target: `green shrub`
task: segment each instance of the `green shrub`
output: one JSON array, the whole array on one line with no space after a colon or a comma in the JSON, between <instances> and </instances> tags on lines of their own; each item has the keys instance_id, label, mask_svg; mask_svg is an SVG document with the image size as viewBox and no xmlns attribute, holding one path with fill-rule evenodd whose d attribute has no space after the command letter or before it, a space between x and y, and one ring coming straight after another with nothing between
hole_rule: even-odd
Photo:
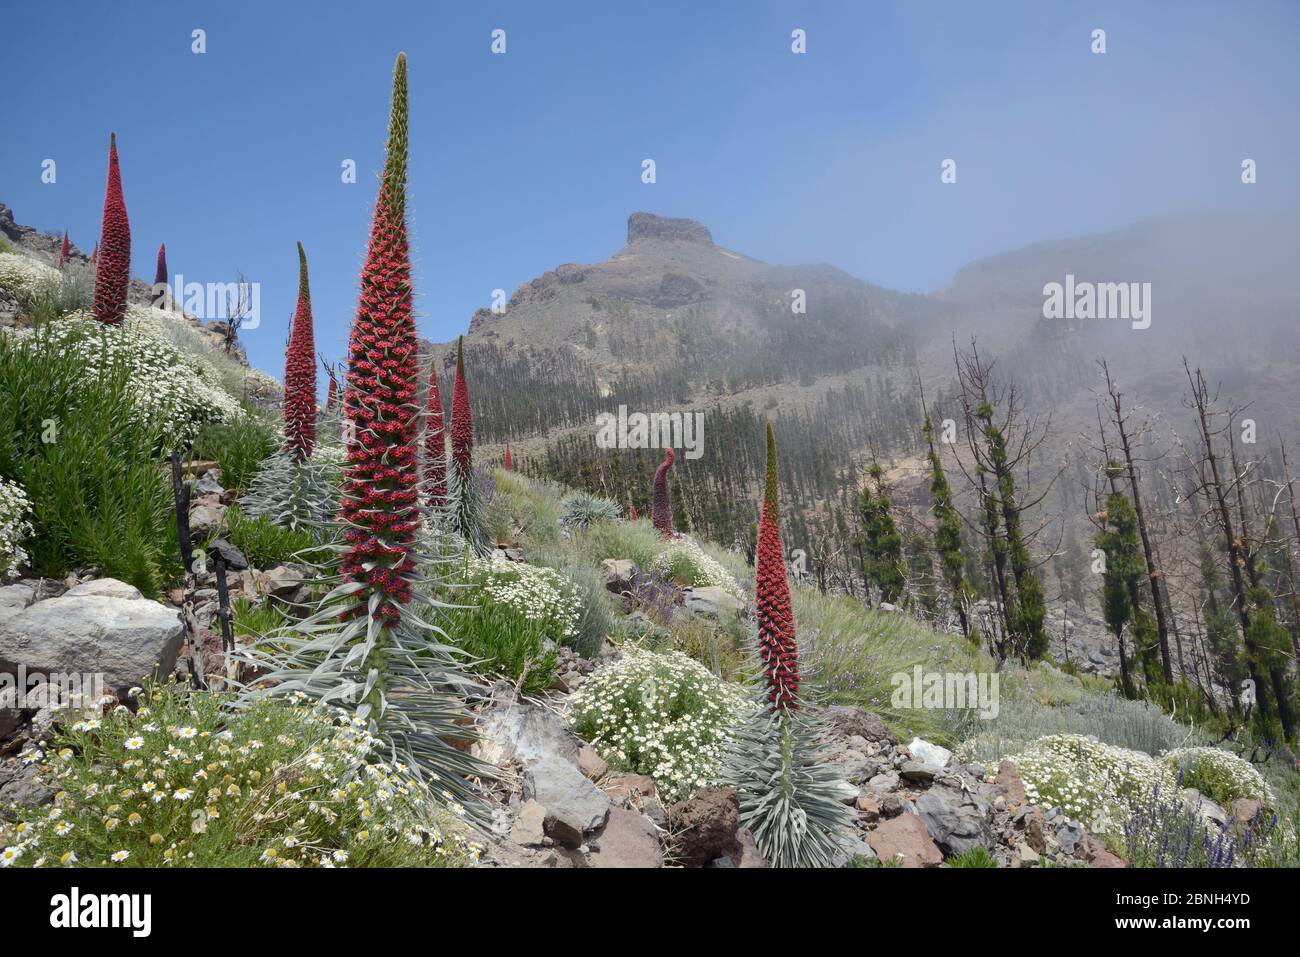
<instances>
[{"instance_id":1,"label":"green shrub","mask_svg":"<svg viewBox=\"0 0 1300 957\"><path fill-rule=\"evenodd\" d=\"M53 805L19 809L17 823L0 823L0 844L12 863L40 866L208 867L301 866L451 866L467 864L478 855L455 824L439 818L426 791L404 772L376 759L376 741L346 713L265 700L240 713L229 711L229 698L166 685L144 690L137 714L121 705L101 718L84 719L57 733L47 752L28 750L23 759L37 763L40 775L57 794Z\"/></svg>"},{"instance_id":2,"label":"green shrub","mask_svg":"<svg viewBox=\"0 0 1300 957\"><path fill-rule=\"evenodd\" d=\"M606 498L579 491L571 493L561 500L562 514L559 522L565 527L571 529L585 529L597 523L615 521L621 518L621 509L618 503Z\"/></svg>"},{"instance_id":3,"label":"green shrub","mask_svg":"<svg viewBox=\"0 0 1300 957\"><path fill-rule=\"evenodd\" d=\"M620 660L595 672L568 700L568 717L581 736L590 742L613 767L654 777L660 797L671 804L719 782L722 761L741 724L754 707L743 687L721 681L698 663L675 651L664 655L631 649Z\"/></svg>"},{"instance_id":4,"label":"green shrub","mask_svg":"<svg viewBox=\"0 0 1300 957\"><path fill-rule=\"evenodd\" d=\"M193 448L193 457L217 461L223 487L238 493L246 490L262 463L277 449L277 438L268 423L256 416L248 415L227 423L214 423L206 425L197 435Z\"/></svg>"},{"instance_id":5,"label":"green shrub","mask_svg":"<svg viewBox=\"0 0 1300 957\"><path fill-rule=\"evenodd\" d=\"M556 645L550 643L544 626L509 606L484 599L480 591L472 589L452 599L459 602L473 602L472 607L447 609L439 622L450 642L476 659L475 670L508 678L525 693L531 694L546 690L554 682L557 659Z\"/></svg>"},{"instance_id":6,"label":"green shrub","mask_svg":"<svg viewBox=\"0 0 1300 957\"><path fill-rule=\"evenodd\" d=\"M727 681L744 680L752 671L751 657L746 651L749 639L744 623L736 616L732 616L724 623L715 623L701 617L687 616L685 620L663 629L655 629L640 638L640 642L651 650L658 651L674 650L686 655L706 667L711 673Z\"/></svg>"},{"instance_id":7,"label":"green shrub","mask_svg":"<svg viewBox=\"0 0 1300 957\"><path fill-rule=\"evenodd\" d=\"M1229 809L1234 801L1240 798L1256 798L1269 807L1275 807L1275 797L1263 776L1252 764L1231 753L1215 747L1190 747L1173 750L1161 756L1163 762L1174 774L1181 774L1183 788L1195 788L1208 798Z\"/></svg>"},{"instance_id":8,"label":"green shrub","mask_svg":"<svg viewBox=\"0 0 1300 957\"><path fill-rule=\"evenodd\" d=\"M163 445L163 425L151 419L124 415L140 385L132 377L132 364L105 355L90 375L79 351L63 349L41 329L24 336L0 336L0 477L20 483L28 493L33 533L27 546L35 573L58 577L77 567L98 567L102 574L129 582L153 598L181 571L171 488L158 454Z\"/></svg>"},{"instance_id":9,"label":"green shrub","mask_svg":"<svg viewBox=\"0 0 1300 957\"><path fill-rule=\"evenodd\" d=\"M18 340L35 339L46 353L65 352L80 358L85 385L94 382L104 370L128 370L131 388L119 412L120 420L151 423L160 429L168 447L189 441L207 422L230 421L245 414L236 399L221 386L216 370L201 358L182 351L171 342L163 328L176 322L160 311L131 304L121 325L113 326L98 322L82 311L57 321L46 323L34 331L20 330L13 335Z\"/></svg>"},{"instance_id":10,"label":"green shrub","mask_svg":"<svg viewBox=\"0 0 1300 957\"><path fill-rule=\"evenodd\" d=\"M698 543L686 536L680 536L663 545L646 570L651 574L686 587L717 587L737 597L743 597L743 593L736 582L720 563L705 553Z\"/></svg>"},{"instance_id":11,"label":"green shrub","mask_svg":"<svg viewBox=\"0 0 1300 957\"><path fill-rule=\"evenodd\" d=\"M244 515L238 506L231 506L225 514L229 539L244 555L251 567L262 569L270 568L292 561L310 562L315 556L311 532L305 529L294 530L280 527L265 517L249 517Z\"/></svg>"}]
</instances>

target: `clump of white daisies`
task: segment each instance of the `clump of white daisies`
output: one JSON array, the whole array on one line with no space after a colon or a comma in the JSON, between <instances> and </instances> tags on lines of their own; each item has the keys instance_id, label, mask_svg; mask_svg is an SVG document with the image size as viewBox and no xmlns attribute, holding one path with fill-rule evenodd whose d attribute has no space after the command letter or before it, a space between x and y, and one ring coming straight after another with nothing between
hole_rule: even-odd
<instances>
[{"instance_id":1,"label":"clump of white daisies","mask_svg":"<svg viewBox=\"0 0 1300 957\"><path fill-rule=\"evenodd\" d=\"M490 559L480 559L472 556L468 557L469 581L479 593L472 600L484 600L507 606L537 625L555 644L568 644L578 636L582 612L581 599L573 583L561 573L550 568L510 561L495 553Z\"/></svg>"},{"instance_id":2,"label":"clump of white daisies","mask_svg":"<svg viewBox=\"0 0 1300 957\"><path fill-rule=\"evenodd\" d=\"M1271 808L1276 806L1275 796L1261 773L1247 761L1231 753L1215 747L1200 746L1175 749L1162 754L1161 761L1169 770L1181 776L1181 783L1184 788L1195 788L1208 798L1228 809L1238 798L1254 798Z\"/></svg>"},{"instance_id":3,"label":"clump of white daisies","mask_svg":"<svg viewBox=\"0 0 1300 957\"><path fill-rule=\"evenodd\" d=\"M262 699L242 711L230 710L230 698L169 685L133 690L140 704L136 713L120 705L99 716L83 718L20 756L57 795L51 805L17 809L17 820L0 822L0 866L287 867L395 866L456 866L474 863L479 852L459 818L464 809L418 782L403 766L380 759L381 748L361 720L339 709L304 706L303 698Z\"/></svg>"},{"instance_id":4,"label":"clump of white daisies","mask_svg":"<svg viewBox=\"0 0 1300 957\"><path fill-rule=\"evenodd\" d=\"M711 586L720 588L734 596L743 599L744 593L736 581L719 562L706 553L694 539L685 535L678 535L667 542L650 563L648 571L658 577L674 581L684 586L699 587Z\"/></svg>"},{"instance_id":5,"label":"clump of white daisies","mask_svg":"<svg viewBox=\"0 0 1300 957\"><path fill-rule=\"evenodd\" d=\"M77 312L55 322L45 324L40 330L18 330L14 335L37 338L44 348L78 353L91 380L108 368L118 375L124 367L133 387L132 419L161 422L168 440L177 441L195 433L204 423L229 422L244 414L236 400L220 385L220 376L207 360L177 348L163 324L177 321L174 316L156 308L131 305L121 326L109 326L98 322L85 312Z\"/></svg>"},{"instance_id":6,"label":"clump of white daisies","mask_svg":"<svg viewBox=\"0 0 1300 957\"><path fill-rule=\"evenodd\" d=\"M0 253L0 289L14 296L36 294L43 290L50 289L59 283L61 274L58 270L30 257L11 253Z\"/></svg>"},{"instance_id":7,"label":"clump of white daisies","mask_svg":"<svg viewBox=\"0 0 1300 957\"><path fill-rule=\"evenodd\" d=\"M32 534L33 528L27 517L30 512L31 504L22 486L17 483L0 478L0 584L18 576L20 567L26 563L29 557L21 544Z\"/></svg>"},{"instance_id":8,"label":"clump of white daisies","mask_svg":"<svg viewBox=\"0 0 1300 957\"><path fill-rule=\"evenodd\" d=\"M756 708L743 686L724 682L694 660L676 651L662 654L632 649L616 662L595 672L567 701L567 716L581 737L589 741L610 764L620 769L653 777L662 800L672 803L718 783L724 758L743 720Z\"/></svg>"},{"instance_id":9,"label":"clump of white daisies","mask_svg":"<svg viewBox=\"0 0 1300 957\"><path fill-rule=\"evenodd\" d=\"M1071 734L1056 734L1037 739L1025 751L1011 757L1024 784L1027 797L1032 803L1045 807L1058 807L1070 817L1080 820L1094 833L1116 832L1121 829L1130 809L1136 802L1146 799L1157 785L1162 793L1176 793L1176 777L1164 764L1144 753L1102 743L1090 737Z\"/></svg>"}]
</instances>

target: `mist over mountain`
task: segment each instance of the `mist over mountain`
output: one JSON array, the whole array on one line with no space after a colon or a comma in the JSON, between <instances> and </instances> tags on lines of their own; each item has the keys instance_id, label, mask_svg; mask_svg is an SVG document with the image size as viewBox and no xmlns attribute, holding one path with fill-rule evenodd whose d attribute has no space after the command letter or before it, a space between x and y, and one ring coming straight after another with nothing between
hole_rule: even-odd
<instances>
[{"instance_id":1,"label":"mist over mountain","mask_svg":"<svg viewBox=\"0 0 1300 957\"><path fill-rule=\"evenodd\" d=\"M704 455L696 462L678 462L686 524L726 541L746 539L762 424L772 416L790 453L782 459L794 492L788 504L795 535L816 536L810 525L847 522L841 515L873 455L893 468L904 498L925 496L912 478L921 440L920 382L937 417L952 415L953 350L974 340L1035 412L1052 422L1047 449L1062 460L1084 454L1077 435L1095 423L1096 359L1106 358L1126 392L1172 422L1182 419L1183 357L1252 408L1271 433L1292 433L1300 348L1293 330L1300 311L1300 280L1293 266L1300 243L1294 215L1202 214L1148 221L1110 233L1040 243L973 261L932 295L902 293L858 279L829 264L767 264L714 243L706 224L636 211L628 219L627 244L602 263L561 265L518 288L497 311L480 309L471 318L465 343L474 373L475 401L488 407L482 438L491 444L509 441L525 464L644 509L658 450L597 449L594 424L601 411L705 411ZM1149 326L1122 319L1044 319L1044 286L1123 282L1148 291ZM450 344L431 347L450 374Z\"/></svg>"}]
</instances>

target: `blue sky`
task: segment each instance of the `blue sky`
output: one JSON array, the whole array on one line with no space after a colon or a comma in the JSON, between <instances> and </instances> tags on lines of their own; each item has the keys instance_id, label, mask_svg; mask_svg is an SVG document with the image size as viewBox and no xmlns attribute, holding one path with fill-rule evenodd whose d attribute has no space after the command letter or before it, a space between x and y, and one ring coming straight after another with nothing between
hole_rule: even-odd
<instances>
[{"instance_id":1,"label":"blue sky","mask_svg":"<svg viewBox=\"0 0 1300 957\"><path fill-rule=\"evenodd\" d=\"M829 262L869 281L907 290L934 290L970 259L1044 239L1112 229L1161 214L1297 204L1300 5L1284 2L876 2L654 2L389 3L145 2L72 1L58 6L7 3L0 15L7 65L0 195L20 222L70 234L87 251L98 237L109 131L117 131L133 239L133 274L151 279L158 242L167 242L170 267L192 281L229 281L237 269L262 286L262 324L243 336L253 364L279 375L296 289L296 240L308 249L318 346L331 359L344 353L383 149L393 58L402 49L411 61L410 216L422 334L439 341L464 331L473 310L559 263L601 261L623 245L627 214L640 209L701 219L723 245L771 262ZM1259 162L1259 184L1242 187L1238 169L1246 156ZM1100 26L1108 35L1105 55L1090 53L1090 33ZM957 184L939 183L944 158L957 160ZM790 32L805 29L808 53L791 54ZM41 161L58 161L57 183L41 184ZM644 158L657 161L658 183L640 182ZM191 53L191 30L206 30L207 53ZM357 161L357 184L339 179L343 159ZM494 28L506 30L507 53L489 51Z\"/></svg>"}]
</instances>

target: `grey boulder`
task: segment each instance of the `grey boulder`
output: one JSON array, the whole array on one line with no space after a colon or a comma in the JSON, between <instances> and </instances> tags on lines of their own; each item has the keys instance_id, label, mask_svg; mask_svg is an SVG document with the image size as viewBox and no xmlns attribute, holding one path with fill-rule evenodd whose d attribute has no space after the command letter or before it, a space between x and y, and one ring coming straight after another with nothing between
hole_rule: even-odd
<instances>
[{"instance_id":1,"label":"grey boulder","mask_svg":"<svg viewBox=\"0 0 1300 957\"><path fill-rule=\"evenodd\" d=\"M134 587L111 578L76 585L62 596L41 601L0 622L0 670L15 672L20 665L30 674L102 674L105 690L120 693L155 673L165 675L173 671L184 633L177 610L142 597Z\"/></svg>"},{"instance_id":2,"label":"grey boulder","mask_svg":"<svg viewBox=\"0 0 1300 957\"><path fill-rule=\"evenodd\" d=\"M547 834L566 847L575 848L581 844L583 836L598 829L605 823L609 813L610 803L608 797L594 785L571 763L560 758L547 756L525 769L523 795L525 800L534 800L546 809L545 829Z\"/></svg>"},{"instance_id":3,"label":"grey boulder","mask_svg":"<svg viewBox=\"0 0 1300 957\"><path fill-rule=\"evenodd\" d=\"M915 802L917 811L932 839L948 856L963 854L976 847L991 847L994 842L993 834L988 822L991 810L988 804L974 794L944 786L936 786L919 797Z\"/></svg>"}]
</instances>

